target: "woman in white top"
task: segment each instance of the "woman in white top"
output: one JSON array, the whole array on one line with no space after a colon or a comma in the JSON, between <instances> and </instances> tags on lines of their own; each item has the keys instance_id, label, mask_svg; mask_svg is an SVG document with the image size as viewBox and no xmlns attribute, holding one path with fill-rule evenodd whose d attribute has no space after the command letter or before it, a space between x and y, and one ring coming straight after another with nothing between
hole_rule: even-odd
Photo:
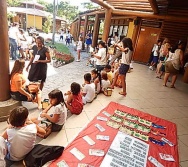
<instances>
[{"instance_id":1,"label":"woman in white top","mask_svg":"<svg viewBox=\"0 0 188 167\"><path fill-rule=\"evenodd\" d=\"M165 69L164 84L162 85L166 87L167 82L170 75L171 73L172 75L172 82L170 87L172 88L176 88L175 87L174 85L177 79L177 75L179 72L180 67L183 67L183 53L182 48L183 50L184 45L181 41L178 45L177 50L176 48L175 53L171 53L170 51L168 59L166 60Z\"/></svg>"},{"instance_id":2,"label":"woman in white top","mask_svg":"<svg viewBox=\"0 0 188 167\"><path fill-rule=\"evenodd\" d=\"M79 40L77 44L77 53L78 57L76 61L76 62L80 62L80 55L82 48L82 44L83 38L81 37L79 37Z\"/></svg>"},{"instance_id":3,"label":"woman in white top","mask_svg":"<svg viewBox=\"0 0 188 167\"><path fill-rule=\"evenodd\" d=\"M103 41L99 41L98 45L99 49L98 53L94 53L93 56L97 59L96 63L96 67L98 71L102 71L107 63L107 49L106 49L107 47L105 42Z\"/></svg>"},{"instance_id":4,"label":"woman in white top","mask_svg":"<svg viewBox=\"0 0 188 167\"><path fill-rule=\"evenodd\" d=\"M119 70L119 74L121 79L123 91L118 93L121 95L122 95L126 96L127 92L126 91L126 80L125 82L126 77L126 73L128 72L130 65L132 57L133 50L132 41L130 38L124 38L122 41L122 46L124 47L122 47L118 45L115 46L118 47L122 52L122 57L121 64ZM111 87L113 88L117 80L118 76L119 75L116 75L113 81L113 83Z\"/></svg>"}]
</instances>

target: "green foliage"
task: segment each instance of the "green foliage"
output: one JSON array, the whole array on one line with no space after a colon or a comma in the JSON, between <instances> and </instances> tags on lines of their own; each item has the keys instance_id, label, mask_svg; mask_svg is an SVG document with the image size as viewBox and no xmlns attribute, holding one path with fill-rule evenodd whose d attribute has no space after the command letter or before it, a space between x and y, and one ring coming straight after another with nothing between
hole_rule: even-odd
<instances>
[{"instance_id":1,"label":"green foliage","mask_svg":"<svg viewBox=\"0 0 188 167\"><path fill-rule=\"evenodd\" d=\"M20 5L20 3L24 0L7 0L7 6L11 7L15 7Z\"/></svg>"},{"instance_id":2,"label":"green foliage","mask_svg":"<svg viewBox=\"0 0 188 167\"><path fill-rule=\"evenodd\" d=\"M42 0L37 0L37 4L38 3L46 7L47 4L46 1Z\"/></svg>"},{"instance_id":3,"label":"green foliage","mask_svg":"<svg viewBox=\"0 0 188 167\"><path fill-rule=\"evenodd\" d=\"M48 34L49 33L51 32L52 20L53 19L49 16L48 16L46 21L44 23L43 28L42 28L44 32Z\"/></svg>"},{"instance_id":4,"label":"green foliage","mask_svg":"<svg viewBox=\"0 0 188 167\"><path fill-rule=\"evenodd\" d=\"M93 5L93 3L89 2L83 2L85 3L81 3L81 4L84 8L88 10L97 9L98 7Z\"/></svg>"},{"instance_id":5,"label":"green foliage","mask_svg":"<svg viewBox=\"0 0 188 167\"><path fill-rule=\"evenodd\" d=\"M78 14L79 13L78 8L78 6L73 6L69 4L71 3L66 1L64 2L65 1L60 1L57 7L58 11L57 12L57 16L64 17L71 22L71 21L75 19L75 18ZM46 6L46 10L51 13L53 13L53 4L49 3L51 4L47 4Z\"/></svg>"},{"instance_id":6,"label":"green foliage","mask_svg":"<svg viewBox=\"0 0 188 167\"><path fill-rule=\"evenodd\" d=\"M69 48L65 45L61 43L56 43L53 45L51 42L45 45L49 46L55 46L57 51L60 52L67 54L70 54Z\"/></svg>"}]
</instances>

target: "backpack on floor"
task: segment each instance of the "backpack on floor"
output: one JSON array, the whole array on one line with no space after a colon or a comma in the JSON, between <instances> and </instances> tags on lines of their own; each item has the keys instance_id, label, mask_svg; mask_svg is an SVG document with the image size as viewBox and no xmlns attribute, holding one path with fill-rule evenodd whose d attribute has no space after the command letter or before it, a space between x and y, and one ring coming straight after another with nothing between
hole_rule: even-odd
<instances>
[{"instance_id":1,"label":"backpack on floor","mask_svg":"<svg viewBox=\"0 0 188 167\"><path fill-rule=\"evenodd\" d=\"M64 149L64 147L62 146L49 146L38 144L34 146L34 147L27 155L24 159L25 166L28 167L42 167L46 162L56 159L61 156Z\"/></svg>"}]
</instances>

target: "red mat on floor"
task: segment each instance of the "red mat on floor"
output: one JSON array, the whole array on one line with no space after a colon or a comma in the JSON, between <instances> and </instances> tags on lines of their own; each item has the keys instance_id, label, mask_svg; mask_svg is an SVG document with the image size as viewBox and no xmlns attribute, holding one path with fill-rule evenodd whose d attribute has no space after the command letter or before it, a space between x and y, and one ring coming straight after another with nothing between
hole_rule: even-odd
<instances>
[{"instance_id":1,"label":"red mat on floor","mask_svg":"<svg viewBox=\"0 0 188 167\"><path fill-rule=\"evenodd\" d=\"M135 109L124 106L114 102L111 102L108 106L101 111L88 125L85 129L81 131L78 135L65 149L61 157L54 161L50 166L51 167L56 167L58 162L65 160L65 161L69 166L70 167L77 167L78 163L83 163L91 165L95 167L99 167L104 158L105 157L91 156L90 157L89 152L88 150L92 148L104 150L106 154L108 150L118 131L118 130L111 127L107 126L105 121L103 121L97 120L97 116L100 116L105 117L109 119L110 118L106 116L101 112L106 111L111 114L114 114L115 109L121 110L125 112L142 118L152 122L156 124L161 125L166 127L166 129L156 129L166 134L166 138L170 141L176 145L172 147L167 144L163 146L158 145L151 142L152 141L145 142L149 144L149 148L148 157L151 156L155 158L162 164L166 167L170 166L171 167L177 167L179 166L179 162L177 138L177 132L176 125L173 123L165 120L140 111ZM80 161L72 154L69 151L75 147L85 155L85 158ZM175 161L176 162L171 162L163 160L160 159L159 154L159 153L163 153L172 155L174 157ZM98 140L96 139L96 135L103 135L110 136L110 140L108 141L104 141ZM82 138L87 135L93 140L96 142L95 145L91 146ZM100 132L95 126L97 123L106 129L104 132ZM150 133L149 134L150 137L154 137L156 139L161 139L161 136L156 136ZM153 167L154 165L149 161L147 161L147 167ZM93 108L93 112L95 112L94 110Z\"/></svg>"}]
</instances>

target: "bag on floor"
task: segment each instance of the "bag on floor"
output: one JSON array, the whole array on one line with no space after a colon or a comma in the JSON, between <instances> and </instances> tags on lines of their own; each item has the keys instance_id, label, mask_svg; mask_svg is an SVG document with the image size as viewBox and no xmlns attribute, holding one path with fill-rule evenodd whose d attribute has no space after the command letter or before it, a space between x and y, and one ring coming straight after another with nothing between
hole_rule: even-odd
<instances>
[{"instance_id":1,"label":"bag on floor","mask_svg":"<svg viewBox=\"0 0 188 167\"><path fill-rule=\"evenodd\" d=\"M41 167L46 163L52 160L56 159L61 156L64 149L64 147L62 146L49 146L38 144L36 145L35 145L33 149L30 151L24 159L25 166L28 167Z\"/></svg>"}]
</instances>

